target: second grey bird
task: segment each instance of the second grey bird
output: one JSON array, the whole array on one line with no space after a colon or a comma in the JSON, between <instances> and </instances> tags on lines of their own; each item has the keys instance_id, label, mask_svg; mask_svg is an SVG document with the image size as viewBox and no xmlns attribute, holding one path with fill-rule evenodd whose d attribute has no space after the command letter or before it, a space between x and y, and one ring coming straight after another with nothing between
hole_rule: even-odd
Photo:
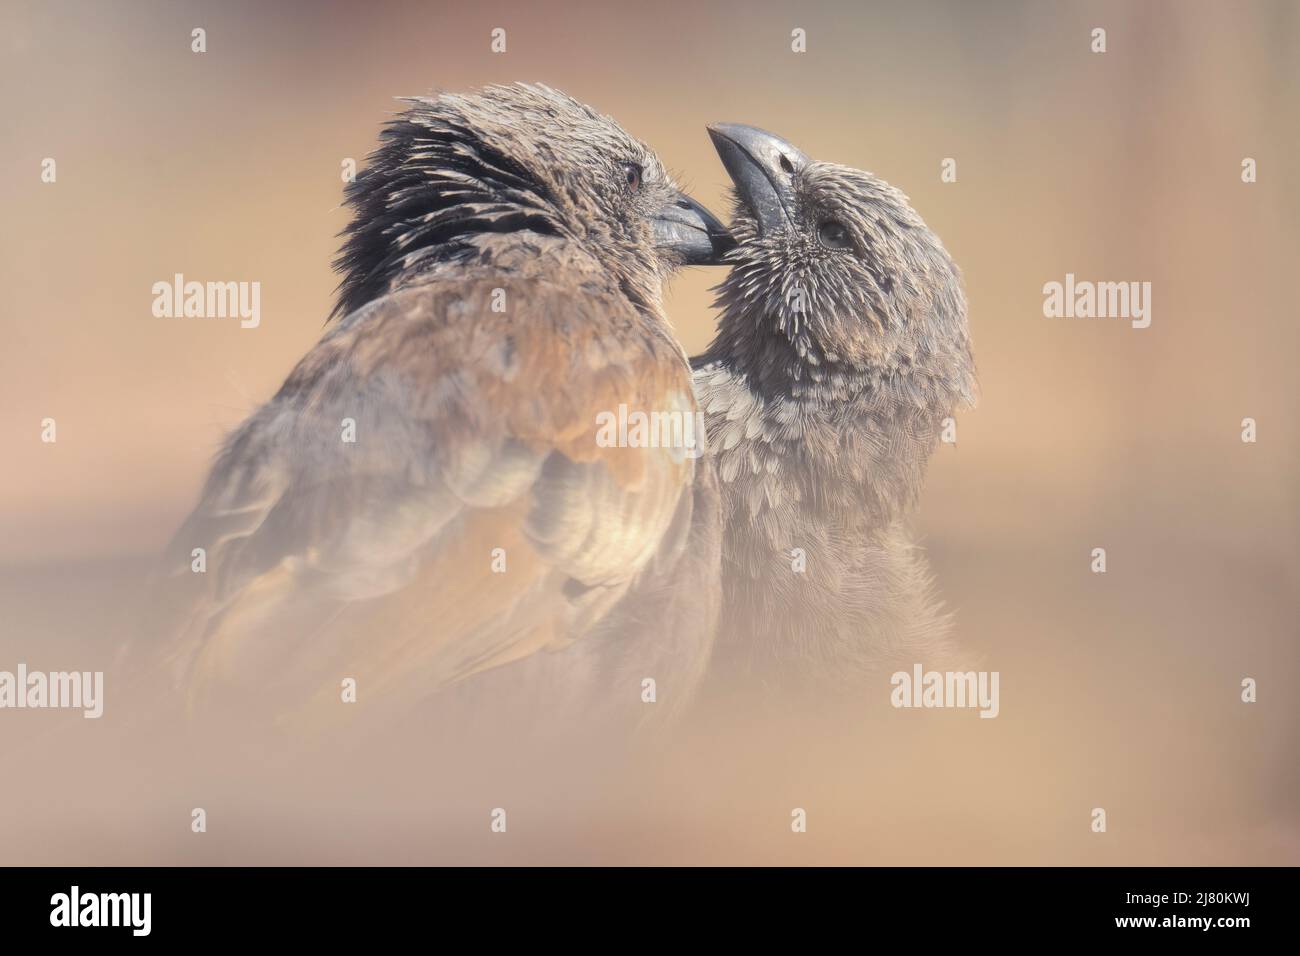
<instances>
[{"instance_id":1,"label":"second grey bird","mask_svg":"<svg viewBox=\"0 0 1300 956\"><path fill-rule=\"evenodd\" d=\"M720 664L755 671L767 682L811 681L817 687L860 687L867 673L898 664L936 663L949 653L949 622L933 591L927 565L905 523L946 417L975 401L976 383L961 277L952 259L901 192L869 173L811 159L781 138L752 127L718 123L709 130L736 190L732 269L720 288L719 332L706 353L693 361L697 394L707 416L710 452L722 481L724 515L724 613L717 648Z\"/></svg>"},{"instance_id":2,"label":"second grey bird","mask_svg":"<svg viewBox=\"0 0 1300 956\"><path fill-rule=\"evenodd\" d=\"M339 717L340 685L352 679L363 710L411 708L445 686L534 655L557 654L576 642L597 642L593 651L564 659L568 670L538 669L535 680L559 680L553 701L597 693L637 706L643 676L659 676L665 707L686 700L704 667L716 608L716 486L683 449L609 447L598 440L598 416L620 408L690 414L694 408L689 365L662 312L662 285L682 264L711 262L731 243L720 223L678 190L654 153L605 116L546 86L513 85L409 101L347 196L354 215L340 264L345 273L335 320L272 398L230 436L169 555L176 571L166 589L169 657L191 699L231 699L278 717ZM205 549L206 571L192 574L195 549Z\"/></svg>"}]
</instances>

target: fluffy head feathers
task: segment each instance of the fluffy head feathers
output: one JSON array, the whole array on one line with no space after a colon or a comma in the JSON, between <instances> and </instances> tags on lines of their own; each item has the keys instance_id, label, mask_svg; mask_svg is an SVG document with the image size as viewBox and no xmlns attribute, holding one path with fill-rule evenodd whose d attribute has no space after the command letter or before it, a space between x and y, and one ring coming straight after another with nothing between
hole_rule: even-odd
<instances>
[{"instance_id":1,"label":"fluffy head feathers","mask_svg":"<svg viewBox=\"0 0 1300 956\"><path fill-rule=\"evenodd\" d=\"M658 304L659 287L679 263L664 250L656 250L650 217L676 197L677 188L654 153L610 119L562 93L541 85L489 86L476 93L410 98L406 110L387 125L367 167L345 193L354 216L335 267L344 273L334 314L348 314L407 278L442 263L491 260L494 235L529 232L539 241L552 236L577 243L636 300Z\"/></svg>"}]
</instances>

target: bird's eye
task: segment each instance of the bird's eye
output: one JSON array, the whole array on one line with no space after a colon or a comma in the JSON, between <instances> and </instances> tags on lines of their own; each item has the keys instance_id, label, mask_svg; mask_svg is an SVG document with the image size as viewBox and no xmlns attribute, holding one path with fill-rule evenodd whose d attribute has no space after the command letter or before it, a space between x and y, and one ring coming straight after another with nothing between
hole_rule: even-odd
<instances>
[{"instance_id":1,"label":"bird's eye","mask_svg":"<svg viewBox=\"0 0 1300 956\"><path fill-rule=\"evenodd\" d=\"M640 189L642 182L643 170L640 165L633 163L625 163L623 168L626 184L630 191L635 193Z\"/></svg>"},{"instance_id":2,"label":"bird's eye","mask_svg":"<svg viewBox=\"0 0 1300 956\"><path fill-rule=\"evenodd\" d=\"M827 221L820 224L818 228L818 235L822 244L833 249L845 249L850 248L852 244L849 232L842 223L835 221Z\"/></svg>"}]
</instances>

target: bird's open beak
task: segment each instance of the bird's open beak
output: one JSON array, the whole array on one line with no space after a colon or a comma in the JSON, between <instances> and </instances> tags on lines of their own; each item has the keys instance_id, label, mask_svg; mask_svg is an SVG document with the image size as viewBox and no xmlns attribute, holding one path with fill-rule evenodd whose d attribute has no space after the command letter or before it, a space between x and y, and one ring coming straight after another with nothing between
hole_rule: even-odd
<instances>
[{"instance_id":1,"label":"bird's open beak","mask_svg":"<svg viewBox=\"0 0 1300 956\"><path fill-rule=\"evenodd\" d=\"M792 226L795 206L793 179L809 160L801 151L776 135L754 127L739 124L717 123L709 126L708 130L721 160L734 184L739 197L750 209L758 223L760 234L782 226Z\"/></svg>"},{"instance_id":2,"label":"bird's open beak","mask_svg":"<svg viewBox=\"0 0 1300 956\"><path fill-rule=\"evenodd\" d=\"M682 263L689 265L721 265L723 255L737 245L724 225L709 210L687 195L677 192L673 200L663 207L653 219L656 248L676 255Z\"/></svg>"}]
</instances>

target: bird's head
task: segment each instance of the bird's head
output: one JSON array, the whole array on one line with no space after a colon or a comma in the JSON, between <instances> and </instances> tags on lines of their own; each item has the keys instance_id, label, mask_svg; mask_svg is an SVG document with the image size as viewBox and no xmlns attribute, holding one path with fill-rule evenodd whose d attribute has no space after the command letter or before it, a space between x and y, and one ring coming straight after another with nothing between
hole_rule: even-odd
<instances>
[{"instance_id":1,"label":"bird's head","mask_svg":"<svg viewBox=\"0 0 1300 956\"><path fill-rule=\"evenodd\" d=\"M410 99L406 110L385 128L380 146L346 194L354 215L338 265L345 274L336 313L346 313L381 294L404 277L437 262L495 255L501 233L531 233L533 238L560 237L578 243L632 297L657 305L663 282L682 264L715 264L734 244L725 228L708 210L680 191L654 152L610 119L565 94L541 85L488 86L479 92Z\"/></svg>"},{"instance_id":2,"label":"bird's head","mask_svg":"<svg viewBox=\"0 0 1300 956\"><path fill-rule=\"evenodd\" d=\"M947 252L899 190L869 173L835 164L814 161L783 139L754 127L715 123L708 131L735 187L736 205L731 231L740 246L727 257L733 268L720 288L719 304L724 310L720 330L732 352L745 351L769 373L787 377L793 390L822 381L857 383L907 378L910 388L932 392L936 404L972 403L975 382L960 273Z\"/></svg>"}]
</instances>

